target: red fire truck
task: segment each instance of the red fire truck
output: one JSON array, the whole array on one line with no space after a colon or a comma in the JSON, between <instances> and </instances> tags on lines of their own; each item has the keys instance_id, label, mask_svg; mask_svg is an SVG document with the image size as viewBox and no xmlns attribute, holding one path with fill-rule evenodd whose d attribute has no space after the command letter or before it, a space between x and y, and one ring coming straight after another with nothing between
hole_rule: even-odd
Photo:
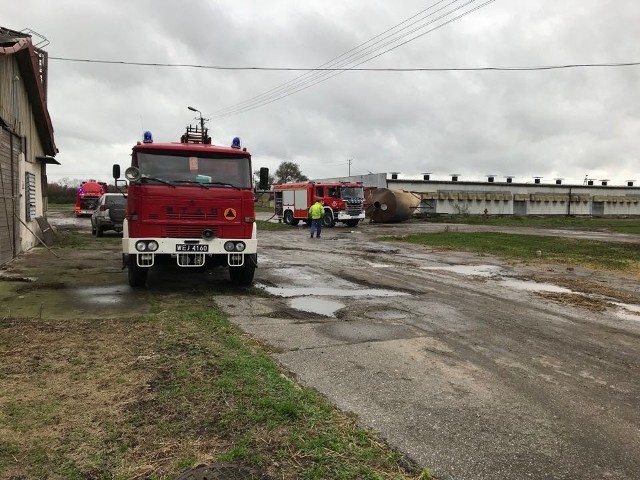
<instances>
[{"instance_id":1,"label":"red fire truck","mask_svg":"<svg viewBox=\"0 0 640 480\"><path fill-rule=\"evenodd\" d=\"M107 192L107 182L100 182L93 180L88 181L83 181L77 191L75 209L75 213L77 217L84 216L91 216L96 207L97 207L98 201L103 194Z\"/></svg>"},{"instance_id":2,"label":"red fire truck","mask_svg":"<svg viewBox=\"0 0 640 480\"><path fill-rule=\"evenodd\" d=\"M123 230L123 268L128 268L128 282L133 287L144 286L151 267L165 263L203 270L218 266L228 268L231 281L237 285L251 285L257 263L257 232L255 220L253 181L250 152L240 146L240 139L236 137L230 147L212 145L206 129L188 127L179 143L154 143L150 132L145 132L143 141L133 147L131 166L126 169L127 191L127 204ZM263 167L260 171L261 189L266 189L268 169ZM120 165L113 165L113 175L117 184L126 182L120 179Z\"/></svg>"},{"instance_id":3,"label":"red fire truck","mask_svg":"<svg viewBox=\"0 0 640 480\"><path fill-rule=\"evenodd\" d=\"M325 213L323 220L323 226L332 227L338 222L342 222L349 226L354 227L365 217L363 184L356 182L302 182L300 183L286 183L273 186L275 211L276 216L285 223L291 225L296 225L301 221L310 222L308 210L315 201L319 200L324 203Z\"/></svg>"}]
</instances>

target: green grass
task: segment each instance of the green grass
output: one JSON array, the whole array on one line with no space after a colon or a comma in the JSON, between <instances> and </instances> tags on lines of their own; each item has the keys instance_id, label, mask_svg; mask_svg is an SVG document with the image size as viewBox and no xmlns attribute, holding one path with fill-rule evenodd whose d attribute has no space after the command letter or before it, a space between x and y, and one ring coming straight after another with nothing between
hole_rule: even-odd
<instances>
[{"instance_id":1,"label":"green grass","mask_svg":"<svg viewBox=\"0 0 640 480\"><path fill-rule=\"evenodd\" d=\"M89 234L83 234L73 230L62 230L57 233L56 237L56 241L53 247L55 249L68 247L84 249L87 248L95 248L96 242L95 238Z\"/></svg>"},{"instance_id":2,"label":"green grass","mask_svg":"<svg viewBox=\"0 0 640 480\"><path fill-rule=\"evenodd\" d=\"M486 218L478 215L438 215L419 218L413 221L426 221L430 223L459 223L473 225L488 225L545 228L562 228L604 231L614 231L624 233L640 234L640 218L583 217L554 215L544 216L490 216Z\"/></svg>"},{"instance_id":3,"label":"green grass","mask_svg":"<svg viewBox=\"0 0 640 480\"><path fill-rule=\"evenodd\" d=\"M256 204L255 207L255 212L268 213L272 213L274 212L274 208L270 206L266 205L262 205Z\"/></svg>"},{"instance_id":4,"label":"green grass","mask_svg":"<svg viewBox=\"0 0 640 480\"><path fill-rule=\"evenodd\" d=\"M617 242L607 242L551 236L525 235L487 232L457 232L445 231L442 232L383 237L386 241L400 241L429 246L486 253L511 258L529 260L535 259L570 264L576 264L616 270L625 270L640 262L640 245Z\"/></svg>"},{"instance_id":5,"label":"green grass","mask_svg":"<svg viewBox=\"0 0 640 480\"><path fill-rule=\"evenodd\" d=\"M278 222L269 222L261 220L256 220L258 231L263 230L275 231L280 230L291 230L294 228L284 223Z\"/></svg>"},{"instance_id":6,"label":"green grass","mask_svg":"<svg viewBox=\"0 0 640 480\"><path fill-rule=\"evenodd\" d=\"M398 453L384 447L374 435L358 427L354 421L333 407L310 389L298 387L287 378L267 353L257 345L241 337L240 332L228 322L217 308L210 306L205 309L192 308L180 313L164 304L164 312L174 312L164 317L165 328L157 368L161 376L151 383L155 400L136 407L135 428L144 430L159 426L157 442L186 441L194 434L210 438L221 437L226 445L217 455L217 461L238 461L255 466L268 465L275 461L287 468L288 474L301 479L352 479L411 478L409 472L403 473ZM184 466L191 457L180 459L179 464Z\"/></svg>"},{"instance_id":7,"label":"green grass","mask_svg":"<svg viewBox=\"0 0 640 480\"><path fill-rule=\"evenodd\" d=\"M640 224L638 225L613 225L607 228L610 230L617 233L631 234L640 235Z\"/></svg>"},{"instance_id":8,"label":"green grass","mask_svg":"<svg viewBox=\"0 0 640 480\"><path fill-rule=\"evenodd\" d=\"M113 401L98 419L91 410L68 406L64 395L54 400L25 401L7 391L0 398L0 430L5 436L0 441L0 479L20 471L20 478L79 480L88 478L118 480L133 478L172 480L179 474L203 461L235 462L271 474L272 478L303 479L428 479L428 468L421 471L391 449L376 435L359 427L353 417L340 411L313 390L297 385L272 359L269 351L246 335L227 320L211 295L182 293L154 295L152 313L134 318L110 319L102 324L87 324L71 318L46 328L54 328L60 339L75 335L81 343L85 335L76 335L85 328L98 329L97 335L120 332L126 347L120 350L111 348L107 356L83 348L83 343L66 344L63 350L83 356L96 355L91 365L68 362L54 353L62 350L53 339L49 347L52 355L42 360L57 359L57 374L73 376L74 372L100 376L100 398ZM34 383L35 374L24 375L23 390ZM122 375L138 380L128 388L122 384ZM28 345L22 342L23 353L29 358ZM40 322L33 322L33 328L40 329ZM24 372L26 364L16 371Z\"/></svg>"}]
</instances>

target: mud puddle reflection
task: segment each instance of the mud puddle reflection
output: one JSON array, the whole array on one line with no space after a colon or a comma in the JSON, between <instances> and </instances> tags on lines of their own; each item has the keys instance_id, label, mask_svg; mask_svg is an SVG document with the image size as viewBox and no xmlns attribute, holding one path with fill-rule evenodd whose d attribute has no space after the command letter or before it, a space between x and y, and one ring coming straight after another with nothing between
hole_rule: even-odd
<instances>
[{"instance_id":1,"label":"mud puddle reflection","mask_svg":"<svg viewBox=\"0 0 640 480\"><path fill-rule=\"evenodd\" d=\"M107 305L108 304L119 304L124 303L123 293L125 293L125 289L120 286L109 286L105 287L95 287L79 288L76 293L82 301L83 303Z\"/></svg>"},{"instance_id":2,"label":"mud puddle reflection","mask_svg":"<svg viewBox=\"0 0 640 480\"><path fill-rule=\"evenodd\" d=\"M348 290L343 288L321 287L273 287L257 284L256 287L261 288L274 295L282 297L314 296L343 297L351 298L364 297L388 297L410 295L406 293L391 290L377 289L358 289Z\"/></svg>"},{"instance_id":3,"label":"mud puddle reflection","mask_svg":"<svg viewBox=\"0 0 640 480\"><path fill-rule=\"evenodd\" d=\"M285 278L290 282L295 279L296 285L282 286L269 286L262 284L256 284L255 286L273 295L290 299L288 304L295 309L330 317L334 317L337 311L345 307L345 303L335 300L341 298L378 298L410 295L406 293L392 290L371 288L359 288L359 285L336 277L330 282L335 286L329 287L316 286L320 283L327 283L327 279L311 271L301 268L283 268L273 271L278 277Z\"/></svg>"},{"instance_id":4,"label":"mud puddle reflection","mask_svg":"<svg viewBox=\"0 0 640 480\"><path fill-rule=\"evenodd\" d=\"M532 281L519 280L513 279L504 279L499 281L500 285L506 287L518 290L522 290L532 292L541 292L564 293L579 293L567 288L551 284Z\"/></svg>"},{"instance_id":5,"label":"mud puddle reflection","mask_svg":"<svg viewBox=\"0 0 640 480\"><path fill-rule=\"evenodd\" d=\"M440 270L459 274L463 275L489 277L500 275L502 272L502 268L494 265L454 265L451 266L420 267L424 270Z\"/></svg>"},{"instance_id":6,"label":"mud puddle reflection","mask_svg":"<svg viewBox=\"0 0 640 480\"><path fill-rule=\"evenodd\" d=\"M611 302L619 309L615 312L617 316L623 319L629 320L636 321L640 322L640 306L637 305L627 304L616 302Z\"/></svg>"},{"instance_id":7,"label":"mud puddle reflection","mask_svg":"<svg viewBox=\"0 0 640 480\"><path fill-rule=\"evenodd\" d=\"M312 313L315 313L329 317L335 317L335 313L340 309L345 307L345 304L336 301L318 298L308 297L294 297L289 302L289 306L295 309Z\"/></svg>"}]
</instances>

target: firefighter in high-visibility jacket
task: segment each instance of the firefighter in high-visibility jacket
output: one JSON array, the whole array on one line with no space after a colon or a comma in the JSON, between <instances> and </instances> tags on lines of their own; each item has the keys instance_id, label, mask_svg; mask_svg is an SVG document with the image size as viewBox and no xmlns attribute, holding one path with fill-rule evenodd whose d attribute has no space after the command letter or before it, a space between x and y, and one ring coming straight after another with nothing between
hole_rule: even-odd
<instances>
[{"instance_id":1,"label":"firefighter in high-visibility jacket","mask_svg":"<svg viewBox=\"0 0 640 480\"><path fill-rule=\"evenodd\" d=\"M316 232L317 238L321 238L321 229L322 221L324 214L324 209L323 204L318 199L309 209L309 214L311 218L310 238L314 238L314 232Z\"/></svg>"}]
</instances>

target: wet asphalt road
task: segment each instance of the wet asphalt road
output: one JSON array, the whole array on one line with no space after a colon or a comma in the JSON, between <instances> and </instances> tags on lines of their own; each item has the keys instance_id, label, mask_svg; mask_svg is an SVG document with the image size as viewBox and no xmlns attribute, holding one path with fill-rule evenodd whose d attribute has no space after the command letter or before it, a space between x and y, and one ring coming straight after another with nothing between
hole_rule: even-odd
<instances>
[{"instance_id":1,"label":"wet asphalt road","mask_svg":"<svg viewBox=\"0 0 640 480\"><path fill-rule=\"evenodd\" d=\"M255 296L240 304L232 295L219 301L234 322L273 348L275 358L301 382L314 388L343 409L355 413L366 426L380 432L387 441L423 466L429 466L437 479L580 479L589 478L640 479L640 304L609 304L602 313L540 297L540 290L569 296L578 294L554 285L540 285L526 280L526 270L490 257L432 251L422 247L375 242L374 237L410 227L366 224L355 228L324 229L322 240L308 239L308 228L299 227L283 232L261 232L257 285L275 297ZM567 275L591 276L589 272L568 271ZM412 229L444 227L412 225Z\"/></svg>"}]
</instances>

